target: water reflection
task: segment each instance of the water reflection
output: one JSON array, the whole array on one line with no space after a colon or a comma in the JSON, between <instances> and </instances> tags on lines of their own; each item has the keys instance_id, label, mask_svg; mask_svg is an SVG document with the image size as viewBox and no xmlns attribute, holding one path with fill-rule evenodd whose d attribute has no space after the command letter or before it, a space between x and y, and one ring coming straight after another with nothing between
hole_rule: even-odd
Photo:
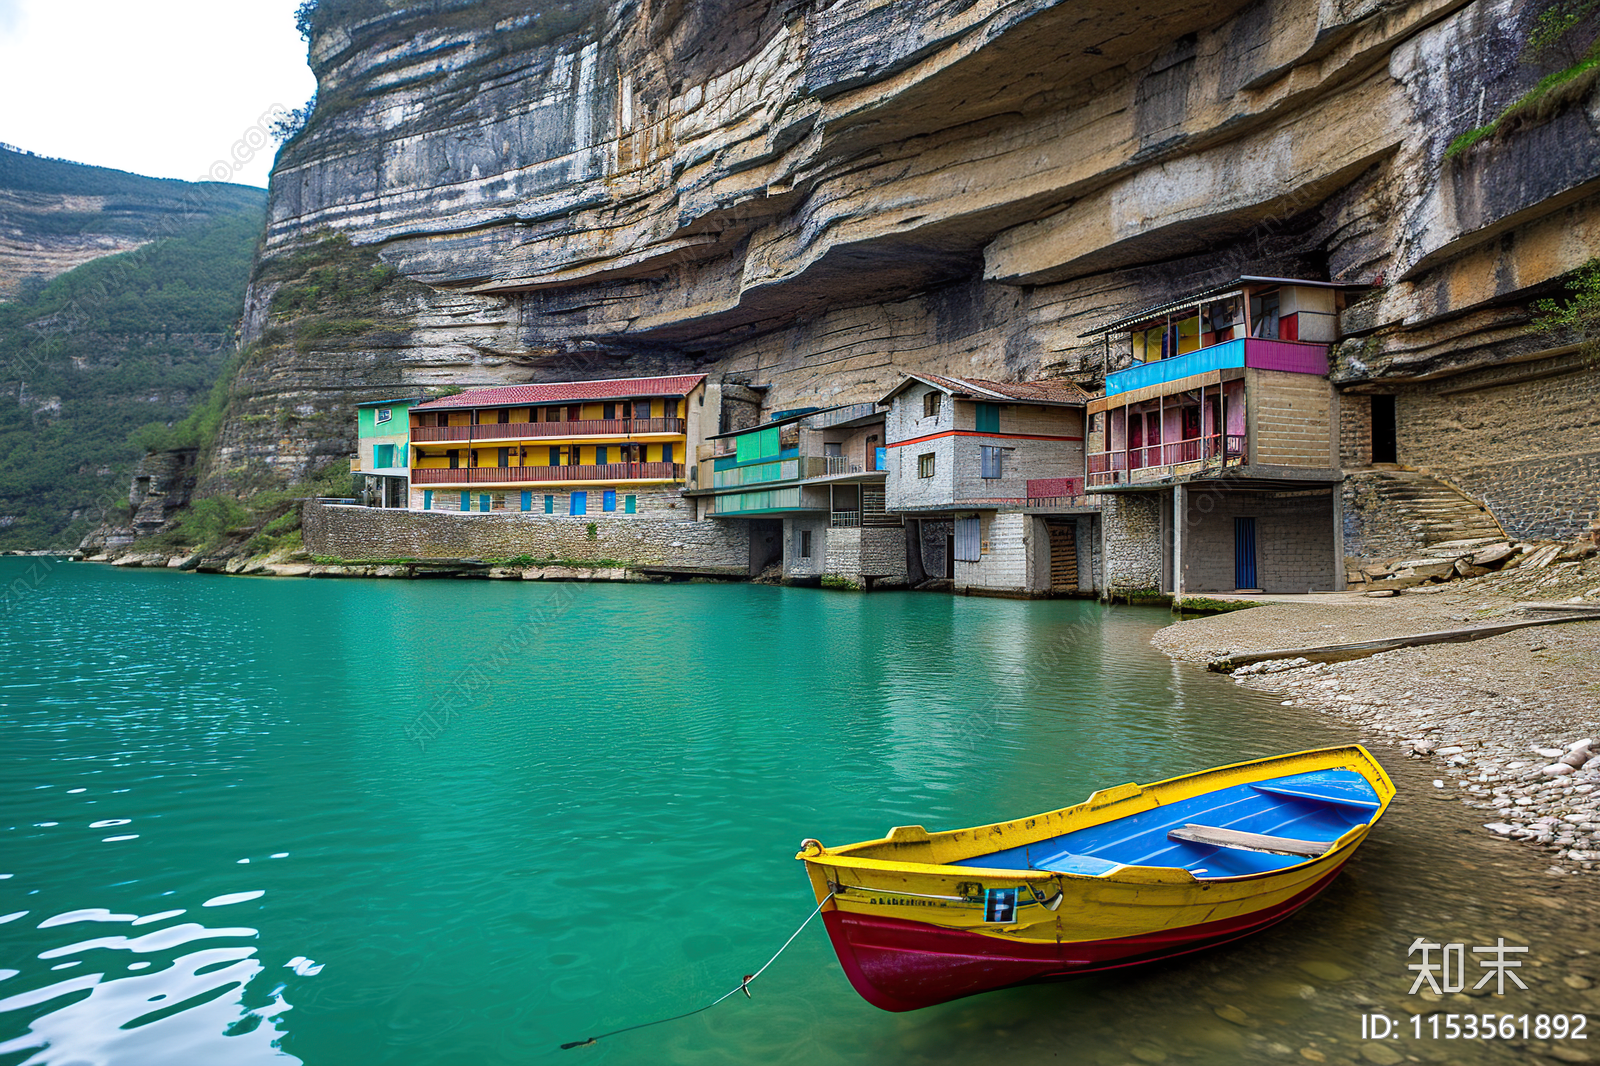
<instances>
[{"instance_id":1,"label":"water reflection","mask_svg":"<svg viewBox=\"0 0 1600 1066\"><path fill-rule=\"evenodd\" d=\"M0 1043L0 1056L27 1056L8 1060L22 1066L120 1066L130 1063L278 1063L300 1061L280 1049L282 1015L290 1010L281 981L263 993L265 966L256 954L257 929L245 927L209 927L193 922L162 925L134 935L95 935L37 952L35 972L0 970L0 994L15 984L19 990L0 999L0 1026L27 1033ZM186 914L182 908L143 916L82 907L37 922L38 930L72 927L79 934L85 924L148 927ZM47 974L83 965L95 971L48 982ZM317 971L298 958L290 964L296 974Z\"/></svg>"}]
</instances>

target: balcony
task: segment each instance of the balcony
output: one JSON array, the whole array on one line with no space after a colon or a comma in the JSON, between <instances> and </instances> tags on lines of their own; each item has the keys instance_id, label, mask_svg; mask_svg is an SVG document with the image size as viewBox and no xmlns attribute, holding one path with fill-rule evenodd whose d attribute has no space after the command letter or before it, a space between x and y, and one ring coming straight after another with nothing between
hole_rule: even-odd
<instances>
[{"instance_id":1,"label":"balcony","mask_svg":"<svg viewBox=\"0 0 1600 1066\"><path fill-rule=\"evenodd\" d=\"M1229 341L1170 358L1143 363L1108 374L1106 380L1106 397L1169 383L1210 371L1234 368L1245 368L1327 376L1328 370L1327 345L1290 341L1247 338Z\"/></svg>"},{"instance_id":2,"label":"balcony","mask_svg":"<svg viewBox=\"0 0 1600 1066\"><path fill-rule=\"evenodd\" d=\"M1087 483L1090 488L1158 481L1182 475L1195 474L1244 464L1249 460L1245 436L1227 435L1212 435L1185 440L1088 455Z\"/></svg>"},{"instance_id":3,"label":"balcony","mask_svg":"<svg viewBox=\"0 0 1600 1066\"><path fill-rule=\"evenodd\" d=\"M594 419L556 422L494 423L465 426L421 426L410 429L412 443L485 441L559 437L563 438L632 437L655 435L683 436L686 432L686 420L681 418L636 418L632 419Z\"/></svg>"},{"instance_id":4,"label":"balcony","mask_svg":"<svg viewBox=\"0 0 1600 1066\"><path fill-rule=\"evenodd\" d=\"M657 462L651 463L518 467L434 468L412 468L411 481L415 485L529 484L533 483L584 482L683 481L685 465Z\"/></svg>"}]
</instances>

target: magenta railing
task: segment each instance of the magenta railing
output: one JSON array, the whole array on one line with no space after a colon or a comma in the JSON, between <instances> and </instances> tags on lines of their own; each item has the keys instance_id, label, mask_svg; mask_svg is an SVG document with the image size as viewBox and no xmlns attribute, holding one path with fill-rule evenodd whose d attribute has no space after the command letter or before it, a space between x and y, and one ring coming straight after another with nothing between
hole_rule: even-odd
<instances>
[{"instance_id":1,"label":"magenta railing","mask_svg":"<svg viewBox=\"0 0 1600 1066\"><path fill-rule=\"evenodd\" d=\"M657 462L653 463L519 467L430 468L411 468L412 484L503 484L586 481L683 480L685 465Z\"/></svg>"},{"instance_id":2,"label":"magenta railing","mask_svg":"<svg viewBox=\"0 0 1600 1066\"><path fill-rule=\"evenodd\" d=\"M686 434L686 420L679 418L636 418L632 419L594 419L557 422L491 423L467 426L418 426L411 429L412 443L460 441L479 441L551 437L635 436L653 434Z\"/></svg>"}]
</instances>

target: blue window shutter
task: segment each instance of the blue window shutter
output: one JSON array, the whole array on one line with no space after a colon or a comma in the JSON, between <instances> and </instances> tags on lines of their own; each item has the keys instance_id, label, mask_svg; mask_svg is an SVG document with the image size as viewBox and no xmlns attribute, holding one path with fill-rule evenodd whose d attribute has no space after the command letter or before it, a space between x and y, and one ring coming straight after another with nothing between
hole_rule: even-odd
<instances>
[{"instance_id":1,"label":"blue window shutter","mask_svg":"<svg viewBox=\"0 0 1600 1066\"><path fill-rule=\"evenodd\" d=\"M547 493L544 497L544 514L553 514L554 510L554 504L555 496Z\"/></svg>"},{"instance_id":2,"label":"blue window shutter","mask_svg":"<svg viewBox=\"0 0 1600 1066\"><path fill-rule=\"evenodd\" d=\"M527 512L532 510L532 492L528 490L521 491L521 511Z\"/></svg>"},{"instance_id":3,"label":"blue window shutter","mask_svg":"<svg viewBox=\"0 0 1600 1066\"><path fill-rule=\"evenodd\" d=\"M548 465L553 467L561 465L561 448L557 447L549 447Z\"/></svg>"},{"instance_id":4,"label":"blue window shutter","mask_svg":"<svg viewBox=\"0 0 1600 1066\"><path fill-rule=\"evenodd\" d=\"M460 493L460 511L468 513L471 509L470 493L464 491Z\"/></svg>"},{"instance_id":5,"label":"blue window shutter","mask_svg":"<svg viewBox=\"0 0 1600 1066\"><path fill-rule=\"evenodd\" d=\"M626 514L632 514L636 513L636 496L631 494L624 497L624 510Z\"/></svg>"},{"instance_id":6,"label":"blue window shutter","mask_svg":"<svg viewBox=\"0 0 1600 1066\"><path fill-rule=\"evenodd\" d=\"M586 515L586 499L587 495L586 491L574 491L570 498L569 515L578 516Z\"/></svg>"},{"instance_id":7,"label":"blue window shutter","mask_svg":"<svg viewBox=\"0 0 1600 1066\"><path fill-rule=\"evenodd\" d=\"M608 448L604 446L599 446L596 450L596 465L606 465L608 458Z\"/></svg>"},{"instance_id":8,"label":"blue window shutter","mask_svg":"<svg viewBox=\"0 0 1600 1066\"><path fill-rule=\"evenodd\" d=\"M479 494L479 508L482 513L487 513L491 511L491 498L489 494Z\"/></svg>"},{"instance_id":9,"label":"blue window shutter","mask_svg":"<svg viewBox=\"0 0 1600 1066\"><path fill-rule=\"evenodd\" d=\"M614 512L616 509L616 491L607 489L609 490L604 490L603 499L603 511L608 512Z\"/></svg>"},{"instance_id":10,"label":"blue window shutter","mask_svg":"<svg viewBox=\"0 0 1600 1066\"><path fill-rule=\"evenodd\" d=\"M662 444L662 462L667 463L673 463L673 458L674 446L670 443ZM776 440L776 429L773 432L773 439ZM776 447L774 448L772 454L777 455Z\"/></svg>"},{"instance_id":11,"label":"blue window shutter","mask_svg":"<svg viewBox=\"0 0 1600 1066\"><path fill-rule=\"evenodd\" d=\"M433 490L424 490L423 495L423 510L431 510L433 507Z\"/></svg>"}]
</instances>

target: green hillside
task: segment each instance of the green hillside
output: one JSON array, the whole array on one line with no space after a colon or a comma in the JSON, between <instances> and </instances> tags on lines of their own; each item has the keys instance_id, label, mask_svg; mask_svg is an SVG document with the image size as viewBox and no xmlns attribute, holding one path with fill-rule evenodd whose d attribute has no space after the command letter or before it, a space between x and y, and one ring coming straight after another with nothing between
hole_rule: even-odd
<instances>
[{"instance_id":1,"label":"green hillside","mask_svg":"<svg viewBox=\"0 0 1600 1066\"><path fill-rule=\"evenodd\" d=\"M253 254L263 223L265 192L236 186L192 186L34 158L23 171L5 169L16 153L0 152L0 188L10 179L52 186L28 191L125 197L131 213L162 221L141 231L157 239L136 251L100 259L59 276L31 296L0 305L0 549L70 547L104 516L126 509L129 473L143 451L129 437L149 423L180 421L208 394L231 355ZM144 182L161 187L161 197L150 196Z\"/></svg>"}]
</instances>

